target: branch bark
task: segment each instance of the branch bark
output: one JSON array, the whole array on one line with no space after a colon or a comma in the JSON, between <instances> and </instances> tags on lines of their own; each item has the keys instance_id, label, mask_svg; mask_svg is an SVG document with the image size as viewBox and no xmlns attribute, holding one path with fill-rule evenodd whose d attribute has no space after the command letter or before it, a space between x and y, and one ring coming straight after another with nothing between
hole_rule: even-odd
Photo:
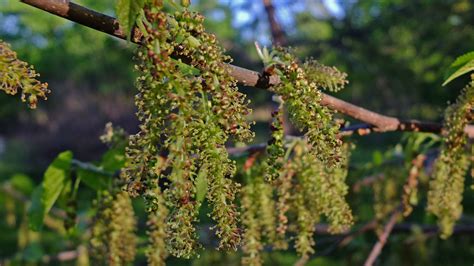
<instances>
[{"instance_id":1,"label":"branch bark","mask_svg":"<svg viewBox=\"0 0 474 266\"><path fill-rule=\"evenodd\" d=\"M378 242L375 244L369 256L366 261L365 260L364 266L372 266L381 252L396 223L398 219L401 215L401 210L400 208L393 212L389 220L385 226L382 235L380 235Z\"/></svg>"},{"instance_id":2,"label":"branch bark","mask_svg":"<svg viewBox=\"0 0 474 266\"><path fill-rule=\"evenodd\" d=\"M329 108L359 120L368 124L360 128L354 129L360 132L372 132L407 131L423 132L442 133L442 125L437 123L428 122L424 122L416 120L401 120L397 118L380 114L363 108L323 93L321 103ZM85 26L103 32L121 39L126 39L126 35L120 27L118 21L114 18L97 12L65 0L20 0L24 3ZM278 84L280 81L278 76L267 76L257 72L229 64L228 65L232 75L241 85L259 88L266 89ZM133 29L131 40L140 45L140 35L138 29ZM469 125L464 130L470 138L474 138L474 126Z\"/></svg>"},{"instance_id":3,"label":"branch bark","mask_svg":"<svg viewBox=\"0 0 474 266\"><path fill-rule=\"evenodd\" d=\"M269 24L272 36L274 46L275 45L285 46L287 43L285 32L283 30L281 26L278 22L276 18L275 8L273 4L272 0L263 0L263 3L266 11Z\"/></svg>"}]
</instances>

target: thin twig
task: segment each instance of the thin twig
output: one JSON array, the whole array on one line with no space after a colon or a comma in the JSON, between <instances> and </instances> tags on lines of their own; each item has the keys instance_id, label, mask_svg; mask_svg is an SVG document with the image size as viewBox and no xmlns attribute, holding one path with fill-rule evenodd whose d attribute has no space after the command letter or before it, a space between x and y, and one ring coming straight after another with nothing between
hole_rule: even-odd
<instances>
[{"instance_id":1,"label":"thin twig","mask_svg":"<svg viewBox=\"0 0 474 266\"><path fill-rule=\"evenodd\" d=\"M383 232L380 236L378 241L374 246L369 256L366 261L365 260L364 266L372 266L380 254L397 221L401 215L401 209L397 208L392 214L389 220L385 226Z\"/></svg>"},{"instance_id":2,"label":"thin twig","mask_svg":"<svg viewBox=\"0 0 474 266\"><path fill-rule=\"evenodd\" d=\"M392 233L403 234L412 232L414 228L419 228L424 234L431 233L438 233L440 230L437 225L433 225L412 223L401 223L395 225L393 229ZM345 238L351 235L361 235L360 230L363 233L371 230L376 229L378 223L374 219L362 225L355 229L337 234L337 236ZM459 234L460 235L474 235L474 224L461 224L455 226L453 231L453 235ZM315 229L315 233L319 235L330 235L329 226L328 224L321 223L316 225ZM349 242L343 241L344 243Z\"/></svg>"},{"instance_id":3,"label":"thin twig","mask_svg":"<svg viewBox=\"0 0 474 266\"><path fill-rule=\"evenodd\" d=\"M64 251L57 253L59 254L51 255L44 255L41 260L42 262L47 264L51 263L55 261L59 262L63 262L75 260L79 255L79 251L77 250L70 250L68 251Z\"/></svg>"},{"instance_id":4,"label":"thin twig","mask_svg":"<svg viewBox=\"0 0 474 266\"><path fill-rule=\"evenodd\" d=\"M357 193L360 192L361 188L364 187L368 186L379 180L383 180L385 177L383 173L378 173L380 174L377 174L365 177L359 180L352 186L352 190Z\"/></svg>"},{"instance_id":5,"label":"thin twig","mask_svg":"<svg viewBox=\"0 0 474 266\"><path fill-rule=\"evenodd\" d=\"M331 109L347 115L366 123L368 123L363 130L370 132L408 131L442 133L442 125L437 123L417 121L418 120L401 120L395 117L387 116L368 110L323 93L321 103ZM24 3L77 23L111 35L122 39L126 39L126 35L120 27L118 21L114 18L97 12L65 0L20 0ZM266 89L278 84L280 80L278 76L268 76L251 70L228 64L231 74L241 85ZM132 32L131 40L140 45L141 35L139 30L136 27ZM465 131L469 137L474 138L474 126L469 125L465 127ZM187 59L182 58L184 62Z\"/></svg>"},{"instance_id":6,"label":"thin twig","mask_svg":"<svg viewBox=\"0 0 474 266\"><path fill-rule=\"evenodd\" d=\"M339 247L342 247L348 245L352 240L361 235L376 228L377 224L377 221L374 219L362 225L359 229L355 230L348 234L343 238L342 239L339 244Z\"/></svg>"},{"instance_id":7,"label":"thin twig","mask_svg":"<svg viewBox=\"0 0 474 266\"><path fill-rule=\"evenodd\" d=\"M416 195L418 184L418 179L423 166L424 161L426 160L426 156L424 154L420 154L415 157L412 162L412 166L410 169L408 177L403 187L402 201L403 211L403 216L406 217L412 213L413 209L411 199L413 195Z\"/></svg>"}]
</instances>

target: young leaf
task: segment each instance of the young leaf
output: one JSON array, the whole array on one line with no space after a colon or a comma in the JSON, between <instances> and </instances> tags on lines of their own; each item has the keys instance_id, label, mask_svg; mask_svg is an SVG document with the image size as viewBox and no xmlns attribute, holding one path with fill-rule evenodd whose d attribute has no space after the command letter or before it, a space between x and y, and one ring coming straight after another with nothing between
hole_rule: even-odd
<instances>
[{"instance_id":1,"label":"young leaf","mask_svg":"<svg viewBox=\"0 0 474 266\"><path fill-rule=\"evenodd\" d=\"M131 30L135 24L137 18L143 8L144 4L144 0L118 0L116 7L117 17L120 25L123 29L124 33L127 35L127 39L130 39Z\"/></svg>"},{"instance_id":2,"label":"young leaf","mask_svg":"<svg viewBox=\"0 0 474 266\"><path fill-rule=\"evenodd\" d=\"M16 174L11 177L9 181L13 188L14 188L22 193L26 195L30 195L33 191L34 189L34 185L31 179L27 176L23 174Z\"/></svg>"},{"instance_id":3,"label":"young leaf","mask_svg":"<svg viewBox=\"0 0 474 266\"><path fill-rule=\"evenodd\" d=\"M31 203L28 210L28 215L29 227L33 230L39 231L42 227L44 216L45 215L44 206L41 199L43 194L43 187L44 186L40 185L35 188L35 189L32 194Z\"/></svg>"},{"instance_id":4,"label":"young leaf","mask_svg":"<svg viewBox=\"0 0 474 266\"><path fill-rule=\"evenodd\" d=\"M444 86L450 82L458 77L467 73L473 70L474 70L474 51L465 54L459 57L452 63L445 76L446 77L444 82L442 85Z\"/></svg>"},{"instance_id":5,"label":"young leaf","mask_svg":"<svg viewBox=\"0 0 474 266\"><path fill-rule=\"evenodd\" d=\"M110 178L110 177L82 169L77 170L77 177L81 179L82 182L91 188L95 190L99 191L107 189Z\"/></svg>"},{"instance_id":6,"label":"young leaf","mask_svg":"<svg viewBox=\"0 0 474 266\"><path fill-rule=\"evenodd\" d=\"M39 230L42 228L44 216L48 213L58 198L65 185L65 183L71 164L72 156L72 152L66 151L67 152L60 153L48 168L44 175L42 184L36 188L33 193L31 205L28 212L29 218L29 225L32 230Z\"/></svg>"},{"instance_id":7,"label":"young leaf","mask_svg":"<svg viewBox=\"0 0 474 266\"><path fill-rule=\"evenodd\" d=\"M100 163L101 166L104 170L112 172L120 170L124 165L125 163L125 147L119 147L117 148L111 149L106 152L102 157L101 164Z\"/></svg>"}]
</instances>

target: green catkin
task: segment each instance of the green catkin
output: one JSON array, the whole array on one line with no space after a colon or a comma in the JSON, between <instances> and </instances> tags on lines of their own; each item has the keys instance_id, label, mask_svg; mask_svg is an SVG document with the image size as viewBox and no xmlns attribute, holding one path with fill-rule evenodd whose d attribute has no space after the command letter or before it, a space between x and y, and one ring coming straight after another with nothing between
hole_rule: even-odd
<instances>
[{"instance_id":1,"label":"green catkin","mask_svg":"<svg viewBox=\"0 0 474 266\"><path fill-rule=\"evenodd\" d=\"M243 235L243 243L242 250L244 254L242 258L242 264L245 265L257 266L262 264L261 252L263 248L263 245L261 241L261 233L262 229L258 214L261 210L258 204L258 190L253 182L246 185L242 190L241 207L242 205L242 223L245 228Z\"/></svg>"},{"instance_id":2,"label":"green catkin","mask_svg":"<svg viewBox=\"0 0 474 266\"><path fill-rule=\"evenodd\" d=\"M254 133L250 129L251 123L247 122L246 116L250 114L252 110L247 107L248 101L245 97L237 88L237 82L231 75L230 69L224 66L224 63L232 60L229 56L224 55L224 50L219 44L215 35L206 32L203 26L204 16L194 12L185 11L174 15L180 26L179 30L176 34L177 38L183 35L187 37L176 51L179 55L189 57L193 60L189 64L200 70L200 76L204 81L204 90L212 95L210 102L212 112L216 115L216 120L226 133L234 136L240 141L249 141L254 137Z\"/></svg>"},{"instance_id":3,"label":"green catkin","mask_svg":"<svg viewBox=\"0 0 474 266\"><path fill-rule=\"evenodd\" d=\"M335 67L326 66L322 64L315 60L310 59L306 61L302 66L303 69L309 82L314 82L317 87L325 89L332 92L337 92L343 89L348 82L346 73L340 71Z\"/></svg>"},{"instance_id":4,"label":"green catkin","mask_svg":"<svg viewBox=\"0 0 474 266\"><path fill-rule=\"evenodd\" d=\"M138 93L135 98L140 124L140 132L130 137L126 153L126 164L121 174L130 195L144 197L147 204L150 245L147 252L149 264L162 266L168 254L178 257L191 258L199 247L195 225L200 204L197 199L196 179L204 174L207 185L206 198L212 209L210 215L216 222L215 230L220 242L219 249L237 249L241 241L241 232L238 226L240 215L234 201L241 186L231 179L236 172L235 162L230 160L225 145L232 138L241 141L249 141L253 136L246 118L250 112L244 95L239 92L228 68L223 64L231 59L224 55L214 36L204 31L203 16L186 10L168 14L162 11L163 2L145 3L144 15L140 17L144 38L144 45L136 52L139 63L136 67L140 74L137 80ZM306 64L306 70L319 71L317 75L307 77L304 69L298 66L291 55L281 52L284 63L276 65L276 70L280 75L282 83L273 89L280 95L299 128L307 130L308 143L304 142L304 152L285 165L285 158L289 159L290 150L285 157L284 138L282 121L283 107L273 114L272 138L267 151L269 155L264 167L265 172L245 187L242 201L245 220L244 262L253 265L261 264L260 254L264 241L271 243L276 249L287 248L286 233L290 224L288 214L290 206L296 202L303 204L290 212L296 216L296 226L299 230L296 246L300 255L305 256L313 253L313 239L314 225L322 215L327 217L334 231L340 231L351 223L352 217L344 198L347 191L345 184L344 154L341 147L342 143L337 137L338 127L333 121L331 112L320 104L321 96L318 86L333 90L340 89L346 83L344 74L315 63ZM171 59L171 55L187 59L187 68L179 61ZM158 180L165 184L158 188ZM317 204L307 199L313 198ZM275 203L274 192L278 198ZM319 188L323 193L316 193Z\"/></svg>"},{"instance_id":5,"label":"green catkin","mask_svg":"<svg viewBox=\"0 0 474 266\"><path fill-rule=\"evenodd\" d=\"M275 209L276 205L274 191L274 185L266 182L264 176L267 166L263 164L252 169L256 173L252 175L250 183L245 186L252 186L254 193L252 206L256 209L256 218L259 224L262 243L267 243L272 246L276 241L277 237L277 231L276 226L277 222L276 211ZM245 224L245 218L241 221Z\"/></svg>"},{"instance_id":6,"label":"green catkin","mask_svg":"<svg viewBox=\"0 0 474 266\"><path fill-rule=\"evenodd\" d=\"M173 76L169 71L176 67L168 57L174 48L166 42L166 37L168 33L166 25L166 15L160 12L153 15L154 29L148 29L149 38L146 42L145 48L141 48L137 53L137 58L140 63L135 67L141 74L137 79L136 85L139 92L135 97L135 103L138 109L137 116L140 122L140 132L135 135L130 136L128 146L126 149L126 163L124 168L121 172L121 176L124 181L128 183L127 191L133 196L141 195L145 189L145 185L148 179L152 180L158 178L154 171L159 153L158 145L162 143L161 139L163 136L162 127L164 126L166 117L170 115L171 105L176 105L174 99L169 99L163 95L172 92L173 84L158 77L163 76ZM161 52L155 53L155 45L158 45ZM158 34L158 32L163 32L163 34Z\"/></svg>"},{"instance_id":7,"label":"green catkin","mask_svg":"<svg viewBox=\"0 0 474 266\"><path fill-rule=\"evenodd\" d=\"M284 164L283 158L285 153L284 144L284 139L283 116L283 104L281 104L276 111L272 112L271 134L271 138L269 142L268 141L267 152L268 156L265 162L265 180L269 182L273 181L278 178L279 175Z\"/></svg>"},{"instance_id":8,"label":"green catkin","mask_svg":"<svg viewBox=\"0 0 474 266\"><path fill-rule=\"evenodd\" d=\"M140 121L140 132L130 138L126 153L126 164L121 176L127 184L127 190L132 196L142 195L159 179L167 181L167 186L162 192L168 212L166 228L166 243L170 254L178 257L191 258L199 246L194 226L200 205L196 200L196 191L195 180L198 173L207 173L207 198L212 209L211 216L216 222L216 233L220 240L219 248L236 250L240 243L239 216L234 200L240 186L231 179L235 172L235 163L229 159L225 146L231 136L242 142L250 140L253 136L246 118L250 112L244 95L237 90L236 81L231 77L229 69L223 64L231 58L225 56L214 35L206 33L203 26L204 16L186 10L168 14L162 11L163 3L159 1L145 3L144 14L141 18L144 30L144 46L137 51L137 58L140 62L136 67L140 74L136 84L139 92L136 97L137 115ZM189 66L185 67L181 62L171 59L171 55L189 58ZM166 154L167 159L161 159Z\"/></svg>"},{"instance_id":9,"label":"green catkin","mask_svg":"<svg viewBox=\"0 0 474 266\"><path fill-rule=\"evenodd\" d=\"M307 206L304 193L302 188L303 184L295 188L296 193L294 201L297 219L296 221L298 230L295 242L295 247L297 252L302 258L306 258L315 252L314 249L315 242L313 236L317 219L315 219L315 216Z\"/></svg>"},{"instance_id":10,"label":"green catkin","mask_svg":"<svg viewBox=\"0 0 474 266\"><path fill-rule=\"evenodd\" d=\"M136 250L136 238L135 234L136 228L136 221L132 205L131 200L126 192L118 192L113 196L107 192L103 192L99 207L98 215L92 230L91 246L94 257L99 261L103 260L108 265L122 265L130 263L134 261Z\"/></svg>"},{"instance_id":11,"label":"green catkin","mask_svg":"<svg viewBox=\"0 0 474 266\"><path fill-rule=\"evenodd\" d=\"M321 105L322 94L318 89L317 84L308 80L305 72L297 63L295 58L289 53L282 51L278 51L278 63L274 64L281 81L278 85L272 88L274 92L281 96L284 101L292 120L299 129L307 131L305 135L312 146L312 153L316 155L319 160L331 167L339 165L341 158L341 150L342 142L338 137L339 126L333 120L333 113L326 107Z\"/></svg>"},{"instance_id":12,"label":"green catkin","mask_svg":"<svg viewBox=\"0 0 474 266\"><path fill-rule=\"evenodd\" d=\"M186 145L185 139L179 136L176 141L170 147L170 153L175 156L170 158L172 171L168 178L170 182L170 188L165 191L165 198L170 212L167 224L167 241L169 253L176 257L191 258L195 252L200 246L197 242L197 237L196 230L193 223L197 221L197 216L200 204L194 201L195 193L195 187L189 174L193 173L194 160L188 154L180 151L188 149L190 145ZM179 146L184 144L184 147Z\"/></svg>"},{"instance_id":13,"label":"green catkin","mask_svg":"<svg viewBox=\"0 0 474 266\"><path fill-rule=\"evenodd\" d=\"M273 245L274 249L281 250L286 250L288 247L288 243L286 240L286 234L288 230L288 222L289 224L288 212L290 208L292 181L295 173L292 162L287 162L283 168L279 176L275 181L276 189L277 200L276 205L277 224L276 231L276 239Z\"/></svg>"},{"instance_id":14,"label":"green catkin","mask_svg":"<svg viewBox=\"0 0 474 266\"><path fill-rule=\"evenodd\" d=\"M337 168L327 168L320 162L320 168L324 169L323 174L324 180L322 182L328 186L326 192L322 191L321 195L324 208L322 212L327 218L330 224L329 231L333 233L340 233L346 231L354 222L351 209L345 198L348 193L348 185L345 183L348 172L350 152L350 144L345 144L342 148L341 167Z\"/></svg>"},{"instance_id":15,"label":"green catkin","mask_svg":"<svg viewBox=\"0 0 474 266\"><path fill-rule=\"evenodd\" d=\"M167 250L165 239L167 239L167 225L168 209L166 208L165 201L159 188L151 189L145 196L147 206L148 219L147 224L148 228L147 232L149 245L146 250L147 261L149 266L162 266L166 265L166 259L168 256L168 248Z\"/></svg>"},{"instance_id":16,"label":"green catkin","mask_svg":"<svg viewBox=\"0 0 474 266\"><path fill-rule=\"evenodd\" d=\"M428 202L427 210L437 216L442 238L448 238L452 233L455 222L459 219L462 213L462 207L461 202L464 189L464 181L466 173L469 167L469 159L465 150L467 142L467 137L464 131L465 126L471 121L471 116L472 106L474 102L474 81L471 81L463 90L455 103L446 109L443 128L448 132L444 139L439 156L435 163L432 178L429 183Z\"/></svg>"},{"instance_id":17,"label":"green catkin","mask_svg":"<svg viewBox=\"0 0 474 266\"><path fill-rule=\"evenodd\" d=\"M372 187L374 195L374 203L373 207L375 215L375 219L379 222L383 221L386 218L399 206L400 202L400 198L399 189L401 178L406 176L406 171L399 171L399 169L389 169L384 172L384 178L376 180L373 184Z\"/></svg>"},{"instance_id":18,"label":"green catkin","mask_svg":"<svg viewBox=\"0 0 474 266\"><path fill-rule=\"evenodd\" d=\"M0 40L0 90L2 90L6 93L12 95L16 95L20 90L21 94L21 98L23 102L28 102L29 107L33 109L36 108L39 97L46 100L49 92L47 83L42 83L36 79L39 75L34 69L25 62L18 59L16 53L12 50L8 44Z\"/></svg>"},{"instance_id":19,"label":"green catkin","mask_svg":"<svg viewBox=\"0 0 474 266\"><path fill-rule=\"evenodd\" d=\"M329 231L333 233L339 233L348 229L353 223L353 219L351 210L345 199L345 197L348 192L348 187L345 183L347 172L347 165L349 154L349 149L348 145L344 145L340 168L328 168L311 153L307 144L301 141L295 148L295 158L293 159L297 165L299 180L306 199L308 199L308 207L314 215L324 215L329 220Z\"/></svg>"},{"instance_id":20,"label":"green catkin","mask_svg":"<svg viewBox=\"0 0 474 266\"><path fill-rule=\"evenodd\" d=\"M237 250L241 240L240 230L238 226L239 214L237 207L234 202L237 191L240 189L240 185L225 177L227 175L233 175L233 172L225 173L222 164L230 162L221 161L223 153L223 150L221 153L217 152L211 155L216 164L209 166L209 175L214 177L212 181L210 182L207 197L208 202L213 206L211 216L217 223L213 229L216 229L216 235L221 239L218 249L226 249Z\"/></svg>"},{"instance_id":21,"label":"green catkin","mask_svg":"<svg viewBox=\"0 0 474 266\"><path fill-rule=\"evenodd\" d=\"M282 98L278 111L272 113L273 120L271 125L272 137L267 146L267 158L263 165L265 180L273 186L276 195L275 212L262 218L260 224L265 232L264 225L272 223L275 233L268 237L275 249L288 249L286 234L290 226L296 229L296 235L295 247L304 262L314 252L314 226L321 216L325 216L330 224L330 232L335 233L346 231L353 223L352 212L345 199L348 189L345 180L347 173L349 150L347 145L343 146L342 141L337 137L339 126L333 121L332 112L321 104L322 95L318 87L333 91L341 90L347 82L345 73L340 72L334 68L324 66L314 61L309 61L300 67L293 56L282 49L276 49L269 55L274 58L263 58L266 65L266 74L278 74L281 82L271 89ZM305 141L294 141L286 151L284 146L283 113L283 105L287 108L291 118L298 128L307 131ZM258 203L266 202L270 197L262 195ZM289 220L296 216L295 225ZM273 189L268 193L273 199ZM258 191L264 194L264 186ZM293 158L289 157L293 152Z\"/></svg>"},{"instance_id":22,"label":"green catkin","mask_svg":"<svg viewBox=\"0 0 474 266\"><path fill-rule=\"evenodd\" d=\"M259 209L258 211L262 229L262 233L265 237L267 242L271 244L275 243L276 239L276 224L275 201L273 195L273 185L263 182L263 178L260 177L260 179L255 186L258 192L256 200L259 202Z\"/></svg>"},{"instance_id":23,"label":"green catkin","mask_svg":"<svg viewBox=\"0 0 474 266\"><path fill-rule=\"evenodd\" d=\"M113 231L110 236L110 247L111 251L110 258L116 261L116 265L121 265L133 262L136 251L136 238L135 234L136 228L136 221L130 197L126 192L118 192L112 206L113 213L112 214L112 220L110 226L113 227ZM109 265L115 264L114 262Z\"/></svg>"}]
</instances>

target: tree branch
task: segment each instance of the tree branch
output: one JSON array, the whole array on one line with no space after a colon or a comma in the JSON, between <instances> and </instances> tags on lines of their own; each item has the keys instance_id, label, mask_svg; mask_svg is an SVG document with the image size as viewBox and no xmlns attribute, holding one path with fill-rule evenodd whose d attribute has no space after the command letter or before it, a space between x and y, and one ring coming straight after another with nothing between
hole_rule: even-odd
<instances>
[{"instance_id":1,"label":"tree branch","mask_svg":"<svg viewBox=\"0 0 474 266\"><path fill-rule=\"evenodd\" d=\"M275 8L272 2L272 0L263 0L263 2L267 15L267 17L269 24L274 45L278 45L285 46L287 43L286 37L284 32L281 26L276 19Z\"/></svg>"},{"instance_id":2,"label":"tree branch","mask_svg":"<svg viewBox=\"0 0 474 266\"><path fill-rule=\"evenodd\" d=\"M374 246L369 256L366 261L365 260L364 266L372 266L381 252L385 244L395 225L399 217L401 217L401 210L402 209L398 208L392 214L389 220L385 226L383 232L380 236L378 241Z\"/></svg>"},{"instance_id":3,"label":"tree branch","mask_svg":"<svg viewBox=\"0 0 474 266\"><path fill-rule=\"evenodd\" d=\"M354 129L360 131L373 132L405 131L426 132L441 133L442 129L442 125L435 123L412 120L401 120L395 117L387 116L368 110L323 93L321 103L331 109L352 117L366 123L363 128ZM77 23L122 39L126 39L126 35L120 27L118 22L115 18L102 14L65 0L20 0L24 3ZM257 72L236 66L228 64L232 75L241 85L265 89L278 84L280 81L278 76L267 76ZM133 29L131 40L139 45L141 37L138 29ZM469 125L464 129L469 137L474 138L474 126Z\"/></svg>"}]
</instances>

